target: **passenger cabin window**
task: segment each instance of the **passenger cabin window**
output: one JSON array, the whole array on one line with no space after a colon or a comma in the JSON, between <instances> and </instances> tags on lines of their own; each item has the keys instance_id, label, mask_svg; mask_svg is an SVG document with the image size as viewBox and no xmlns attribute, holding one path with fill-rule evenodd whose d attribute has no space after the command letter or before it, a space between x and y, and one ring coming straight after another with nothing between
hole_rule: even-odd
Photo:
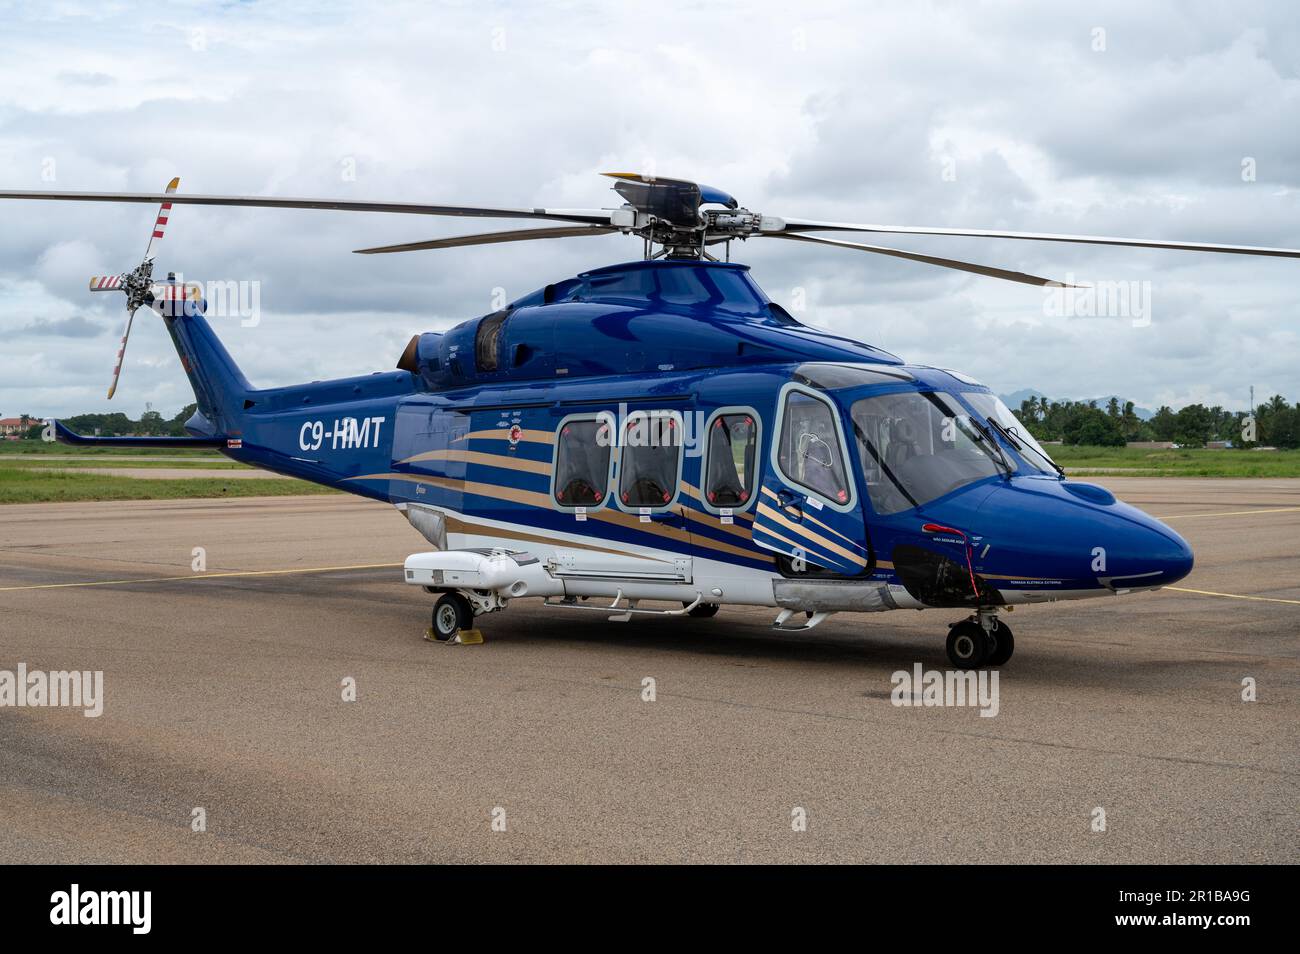
<instances>
[{"instance_id":1,"label":"passenger cabin window","mask_svg":"<svg viewBox=\"0 0 1300 954\"><path fill-rule=\"evenodd\" d=\"M574 418L563 422L557 438L553 492L555 501L562 507L600 506L605 503L610 474L612 435L611 423L607 418Z\"/></svg>"},{"instance_id":2,"label":"passenger cabin window","mask_svg":"<svg viewBox=\"0 0 1300 954\"><path fill-rule=\"evenodd\" d=\"M619 475L619 501L628 508L666 509L676 497L679 481L682 445L682 425L677 415L669 413L637 413L629 417L624 429L620 452Z\"/></svg>"},{"instance_id":3,"label":"passenger cabin window","mask_svg":"<svg viewBox=\"0 0 1300 954\"><path fill-rule=\"evenodd\" d=\"M846 470L833 410L825 401L801 391L791 390L787 395L782 417L778 462L782 474L793 483L838 504L847 504L851 497L846 476Z\"/></svg>"},{"instance_id":4,"label":"passenger cabin window","mask_svg":"<svg viewBox=\"0 0 1300 954\"><path fill-rule=\"evenodd\" d=\"M703 490L706 505L711 509L732 508L740 509L746 507L753 498L755 486L755 468L758 440L758 424L752 412L722 412L714 417L709 428Z\"/></svg>"}]
</instances>

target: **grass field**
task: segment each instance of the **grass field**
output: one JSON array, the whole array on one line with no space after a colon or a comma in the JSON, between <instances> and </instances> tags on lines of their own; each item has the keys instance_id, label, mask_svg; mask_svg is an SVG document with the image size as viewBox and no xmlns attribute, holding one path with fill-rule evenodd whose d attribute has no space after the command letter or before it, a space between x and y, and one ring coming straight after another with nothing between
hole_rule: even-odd
<instances>
[{"instance_id":1,"label":"grass field","mask_svg":"<svg viewBox=\"0 0 1300 954\"><path fill-rule=\"evenodd\" d=\"M157 480L139 480L129 477L79 473L72 470L44 471L9 466L0 461L0 504L21 503L268 496L333 493L337 491L302 481L272 478L227 480L212 477Z\"/></svg>"},{"instance_id":2,"label":"grass field","mask_svg":"<svg viewBox=\"0 0 1300 954\"><path fill-rule=\"evenodd\" d=\"M0 504L72 501L277 496L336 492L304 481L264 478L223 479L214 477L151 480L76 472L88 468L176 468L248 470L213 450L78 447L34 441L0 442ZM1300 450L1268 452L1200 449L1152 450L1052 445L1047 449L1071 478L1101 475L1264 478L1300 477Z\"/></svg>"},{"instance_id":3,"label":"grass field","mask_svg":"<svg viewBox=\"0 0 1300 954\"><path fill-rule=\"evenodd\" d=\"M1052 445L1045 448L1070 476L1102 475L1212 477L1300 477L1300 450L1261 451L1192 449L1168 450Z\"/></svg>"}]
</instances>

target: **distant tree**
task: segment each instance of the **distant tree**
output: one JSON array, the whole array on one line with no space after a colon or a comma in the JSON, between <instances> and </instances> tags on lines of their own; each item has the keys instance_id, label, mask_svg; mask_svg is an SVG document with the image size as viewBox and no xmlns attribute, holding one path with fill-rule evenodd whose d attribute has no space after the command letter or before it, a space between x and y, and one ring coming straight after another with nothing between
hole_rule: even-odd
<instances>
[{"instance_id":1,"label":"distant tree","mask_svg":"<svg viewBox=\"0 0 1300 954\"><path fill-rule=\"evenodd\" d=\"M1168 405L1160 407L1149 422L1155 439L1159 441L1175 441L1177 426L1177 417L1175 413Z\"/></svg>"},{"instance_id":2,"label":"distant tree","mask_svg":"<svg viewBox=\"0 0 1300 954\"><path fill-rule=\"evenodd\" d=\"M1178 411L1175 418L1175 440L1180 444L1200 446L1206 443L1211 437L1216 421L1208 408L1199 403L1186 406Z\"/></svg>"},{"instance_id":3,"label":"distant tree","mask_svg":"<svg viewBox=\"0 0 1300 954\"><path fill-rule=\"evenodd\" d=\"M183 407L180 412L170 419L165 426L165 432L171 436L186 436L187 433L184 427L185 422L191 418L197 410L197 406L194 402Z\"/></svg>"},{"instance_id":4,"label":"distant tree","mask_svg":"<svg viewBox=\"0 0 1300 954\"><path fill-rule=\"evenodd\" d=\"M150 410L143 413L138 424L139 433L149 436L160 436L163 428L163 419L160 412Z\"/></svg>"},{"instance_id":5,"label":"distant tree","mask_svg":"<svg viewBox=\"0 0 1300 954\"><path fill-rule=\"evenodd\" d=\"M1140 440L1144 422L1136 414L1134 402L1125 401L1121 415L1121 428L1126 441L1133 441Z\"/></svg>"},{"instance_id":6,"label":"distant tree","mask_svg":"<svg viewBox=\"0 0 1300 954\"><path fill-rule=\"evenodd\" d=\"M1087 404L1076 404L1063 432L1063 438L1066 443L1099 446L1121 446L1125 443L1118 419L1110 416L1095 406L1095 401Z\"/></svg>"},{"instance_id":7,"label":"distant tree","mask_svg":"<svg viewBox=\"0 0 1300 954\"><path fill-rule=\"evenodd\" d=\"M1023 424L1030 428L1032 433L1037 433L1036 426L1040 421L1039 410L1037 400L1032 396L1022 401L1019 410L1018 417Z\"/></svg>"}]
</instances>

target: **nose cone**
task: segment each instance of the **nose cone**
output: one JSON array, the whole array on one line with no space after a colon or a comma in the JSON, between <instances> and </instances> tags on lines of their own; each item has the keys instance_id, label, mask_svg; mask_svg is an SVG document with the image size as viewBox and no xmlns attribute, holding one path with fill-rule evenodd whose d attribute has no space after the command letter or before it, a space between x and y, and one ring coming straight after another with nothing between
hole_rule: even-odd
<instances>
[{"instance_id":1,"label":"nose cone","mask_svg":"<svg viewBox=\"0 0 1300 954\"><path fill-rule=\"evenodd\" d=\"M1145 557L1159 574L1158 581L1161 585L1174 583L1188 576L1194 566L1194 554L1188 543L1178 534L1159 521L1144 514L1147 534L1143 544L1147 547Z\"/></svg>"},{"instance_id":2,"label":"nose cone","mask_svg":"<svg viewBox=\"0 0 1300 954\"><path fill-rule=\"evenodd\" d=\"M1195 556L1186 541L1172 529L1138 509L1118 501L1101 488L1043 480L1025 481L1002 487L988 498L981 510L990 537L1003 540L1014 552L1021 573L1119 590L1166 586L1185 578L1192 570ZM1098 493L1080 492L1085 487Z\"/></svg>"},{"instance_id":3,"label":"nose cone","mask_svg":"<svg viewBox=\"0 0 1300 954\"><path fill-rule=\"evenodd\" d=\"M1108 573L1098 573L1098 578L1117 589L1173 584L1186 577L1193 568L1194 556L1190 547L1180 535L1159 521L1133 508L1126 507L1127 513L1120 517L1128 526L1113 526L1110 535L1113 550L1108 551Z\"/></svg>"}]
</instances>

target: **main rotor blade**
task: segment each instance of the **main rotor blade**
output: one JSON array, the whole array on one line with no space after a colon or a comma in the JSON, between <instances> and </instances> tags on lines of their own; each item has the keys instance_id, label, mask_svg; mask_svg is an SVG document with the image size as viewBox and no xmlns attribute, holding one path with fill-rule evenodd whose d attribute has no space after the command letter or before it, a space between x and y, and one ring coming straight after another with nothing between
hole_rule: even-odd
<instances>
[{"instance_id":1,"label":"main rotor blade","mask_svg":"<svg viewBox=\"0 0 1300 954\"><path fill-rule=\"evenodd\" d=\"M172 201L164 201L160 206L159 212L147 246L144 261L152 260L152 249L155 241L162 240L172 206ZM179 177L173 177L164 191L169 196L176 192L179 184Z\"/></svg>"},{"instance_id":2,"label":"main rotor blade","mask_svg":"<svg viewBox=\"0 0 1300 954\"><path fill-rule=\"evenodd\" d=\"M1190 242L1179 242L1119 237L1109 237L969 229L958 229L819 222L795 219L784 219L784 232L764 233L775 235L813 231L839 231L994 238L1129 247L1183 250L1279 257L1300 258L1300 249L1245 246Z\"/></svg>"},{"instance_id":3,"label":"main rotor blade","mask_svg":"<svg viewBox=\"0 0 1300 954\"><path fill-rule=\"evenodd\" d=\"M14 199L141 203L163 203L266 208L308 209L470 217L545 219L602 225L609 225L611 210L569 209L534 209L452 206L397 202L212 195L50 191L0 191L0 199Z\"/></svg>"},{"instance_id":4,"label":"main rotor blade","mask_svg":"<svg viewBox=\"0 0 1300 954\"><path fill-rule=\"evenodd\" d=\"M129 310L127 322L117 355L111 383L106 397L111 400L114 395L120 376L126 348L133 321L135 310Z\"/></svg>"},{"instance_id":5,"label":"main rotor blade","mask_svg":"<svg viewBox=\"0 0 1300 954\"><path fill-rule=\"evenodd\" d=\"M773 237L858 250L940 266L996 278L1032 285L1048 287L1080 287L1024 273L950 259L914 253L890 248L796 234L765 233L766 237Z\"/></svg>"},{"instance_id":6,"label":"main rotor blade","mask_svg":"<svg viewBox=\"0 0 1300 954\"><path fill-rule=\"evenodd\" d=\"M608 234L620 230L614 227L585 225L562 227L518 230L458 236L403 244L354 250L355 254L375 254L460 247L540 239L546 239Z\"/></svg>"}]
</instances>

